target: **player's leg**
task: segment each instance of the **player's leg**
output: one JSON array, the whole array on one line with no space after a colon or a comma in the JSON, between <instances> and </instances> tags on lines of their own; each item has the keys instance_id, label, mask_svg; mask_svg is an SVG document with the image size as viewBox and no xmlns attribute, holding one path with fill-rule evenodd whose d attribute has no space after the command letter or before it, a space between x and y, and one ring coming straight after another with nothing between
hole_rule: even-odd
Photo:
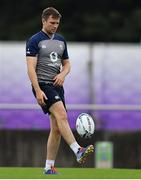
<instances>
[{"instance_id":1,"label":"player's leg","mask_svg":"<svg viewBox=\"0 0 141 180\"><path fill-rule=\"evenodd\" d=\"M48 174L54 174L52 173L56 174L58 172L55 172L54 165L56 157L58 150L60 144L61 136L57 123L57 122L54 116L51 113L50 118L50 133L48 138L47 147L47 157L45 167L45 173Z\"/></svg>"},{"instance_id":2,"label":"player's leg","mask_svg":"<svg viewBox=\"0 0 141 180\"><path fill-rule=\"evenodd\" d=\"M63 104L62 101L59 101L55 103L49 108L51 109L49 109L52 114L53 114L57 121L58 127L60 131L61 134L67 143L67 144L71 145L69 144L72 144L75 140L74 136L70 128L67 118L67 114Z\"/></svg>"},{"instance_id":3,"label":"player's leg","mask_svg":"<svg viewBox=\"0 0 141 180\"><path fill-rule=\"evenodd\" d=\"M63 101L59 101L55 103L50 107L49 111L50 109L50 111L54 116L57 122L58 126L59 129L62 136L70 147L74 152L76 154L77 160L80 164L81 163L85 162L85 160L88 154L89 155L92 151L93 153L93 145L90 145L85 148L82 147L77 143L75 138L73 134L69 125L66 111L62 102Z\"/></svg>"},{"instance_id":4,"label":"player's leg","mask_svg":"<svg viewBox=\"0 0 141 180\"><path fill-rule=\"evenodd\" d=\"M54 116L51 114L50 117L50 128L51 128L47 144L47 151L48 149L47 154L47 158L50 159L56 159L56 157L58 150L60 144L61 136L57 123L57 122Z\"/></svg>"}]
</instances>

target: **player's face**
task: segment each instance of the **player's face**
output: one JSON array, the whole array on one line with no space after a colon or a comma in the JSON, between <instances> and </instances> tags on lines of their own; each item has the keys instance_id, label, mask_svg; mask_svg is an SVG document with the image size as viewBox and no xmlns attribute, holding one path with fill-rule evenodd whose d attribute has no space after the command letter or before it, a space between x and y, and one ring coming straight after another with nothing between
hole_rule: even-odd
<instances>
[{"instance_id":1,"label":"player's face","mask_svg":"<svg viewBox=\"0 0 141 180\"><path fill-rule=\"evenodd\" d=\"M43 20L43 29L49 34L54 34L57 30L60 22L60 18L54 18L51 16L49 16L47 20Z\"/></svg>"}]
</instances>

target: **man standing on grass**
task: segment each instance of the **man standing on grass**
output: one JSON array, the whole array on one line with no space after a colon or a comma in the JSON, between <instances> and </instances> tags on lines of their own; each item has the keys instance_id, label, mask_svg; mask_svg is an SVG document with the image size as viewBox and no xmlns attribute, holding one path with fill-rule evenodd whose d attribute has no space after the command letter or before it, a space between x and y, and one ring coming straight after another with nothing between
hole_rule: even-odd
<instances>
[{"instance_id":1,"label":"man standing on grass","mask_svg":"<svg viewBox=\"0 0 141 180\"><path fill-rule=\"evenodd\" d=\"M63 84L66 76L70 71L70 63L68 55L66 42L64 38L60 35L56 33L61 19L61 15L56 9L52 7L47 7L49 8L44 9L42 13L42 30L37 33L30 38L27 42L26 47L26 54L28 74L32 85L33 92L36 98L38 103L41 107L44 113L48 113L50 117L50 122L51 128L47 144L47 156L45 166L45 174L58 174L54 167L56 157L60 143L61 135L70 147L75 154L78 162L81 163L85 162L87 156L92 153L94 149L93 144L86 147L82 147L77 143L75 138L71 130L68 122L66 109L65 102Z\"/></svg>"}]
</instances>

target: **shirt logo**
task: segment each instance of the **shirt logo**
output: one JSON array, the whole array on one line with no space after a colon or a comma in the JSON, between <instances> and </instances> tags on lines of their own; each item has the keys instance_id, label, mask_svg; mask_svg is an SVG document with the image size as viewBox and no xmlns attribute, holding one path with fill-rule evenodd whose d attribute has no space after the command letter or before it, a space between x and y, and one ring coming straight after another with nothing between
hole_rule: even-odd
<instances>
[{"instance_id":1,"label":"shirt logo","mask_svg":"<svg viewBox=\"0 0 141 180\"><path fill-rule=\"evenodd\" d=\"M62 51L63 49L63 45L61 43L59 46Z\"/></svg>"},{"instance_id":2,"label":"shirt logo","mask_svg":"<svg viewBox=\"0 0 141 180\"><path fill-rule=\"evenodd\" d=\"M46 45L42 45L42 48L45 49L46 47Z\"/></svg>"},{"instance_id":3,"label":"shirt logo","mask_svg":"<svg viewBox=\"0 0 141 180\"><path fill-rule=\"evenodd\" d=\"M58 59L58 54L55 52L51 52L50 54L50 58L52 62L56 62Z\"/></svg>"}]
</instances>

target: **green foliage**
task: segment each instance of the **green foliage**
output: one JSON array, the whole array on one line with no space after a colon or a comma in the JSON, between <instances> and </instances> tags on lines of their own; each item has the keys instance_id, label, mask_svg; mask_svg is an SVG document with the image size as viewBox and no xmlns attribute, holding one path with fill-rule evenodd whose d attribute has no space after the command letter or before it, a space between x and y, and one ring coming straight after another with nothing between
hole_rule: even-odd
<instances>
[{"instance_id":1,"label":"green foliage","mask_svg":"<svg viewBox=\"0 0 141 180\"><path fill-rule=\"evenodd\" d=\"M41 14L43 9L49 6L53 6L58 9L63 16L61 22L60 26L59 31L68 41L79 41L102 42L140 42L141 36L141 0L89 0L85 1L77 0L78 1L70 0L32 0L26 0L22 1L16 0L8 1L10 0L1 0L0 12L0 16L1 20L0 27L1 31L0 36L0 40L25 40L33 34L37 32L41 29Z\"/></svg>"}]
</instances>

